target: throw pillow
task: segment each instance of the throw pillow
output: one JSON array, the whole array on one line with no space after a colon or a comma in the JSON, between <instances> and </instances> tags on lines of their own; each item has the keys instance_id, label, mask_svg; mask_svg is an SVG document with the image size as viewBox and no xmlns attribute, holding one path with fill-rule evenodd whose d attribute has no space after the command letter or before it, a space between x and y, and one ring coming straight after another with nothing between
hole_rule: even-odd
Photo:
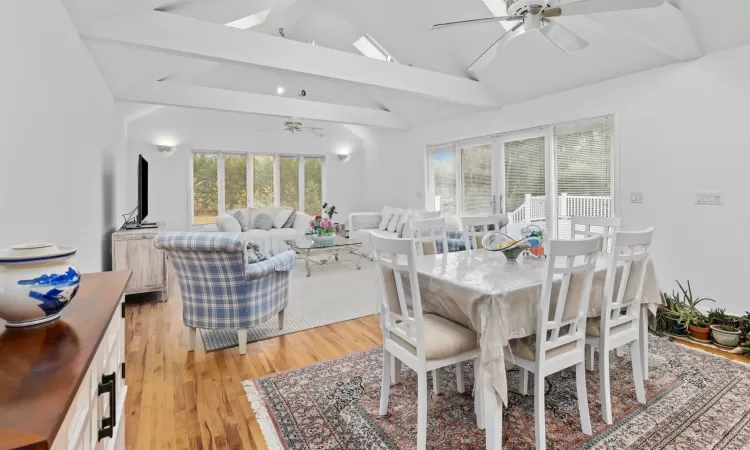
<instances>
[{"instance_id":1,"label":"throw pillow","mask_svg":"<svg viewBox=\"0 0 750 450\"><path fill-rule=\"evenodd\" d=\"M251 242L247 243L247 250L248 264L260 262L268 259L268 256L261 252L259 245Z\"/></svg>"},{"instance_id":2,"label":"throw pillow","mask_svg":"<svg viewBox=\"0 0 750 450\"><path fill-rule=\"evenodd\" d=\"M282 227L283 228L292 228L294 224L296 218L297 212L297 210L292 210L292 212L287 220Z\"/></svg>"},{"instance_id":3,"label":"throw pillow","mask_svg":"<svg viewBox=\"0 0 750 450\"><path fill-rule=\"evenodd\" d=\"M387 226L386 230L389 232L394 233L397 231L397 227L401 216L403 215L399 213L395 213L392 217Z\"/></svg>"},{"instance_id":4,"label":"throw pillow","mask_svg":"<svg viewBox=\"0 0 750 450\"><path fill-rule=\"evenodd\" d=\"M248 231L253 228L252 223L253 208L245 208L234 211L232 215L236 218L240 225L242 232Z\"/></svg>"},{"instance_id":5,"label":"throw pillow","mask_svg":"<svg viewBox=\"0 0 750 450\"><path fill-rule=\"evenodd\" d=\"M278 212L274 218L273 216L273 227L278 229L282 228L286 223L291 215L295 210L291 208L285 208Z\"/></svg>"},{"instance_id":6,"label":"throw pillow","mask_svg":"<svg viewBox=\"0 0 750 450\"><path fill-rule=\"evenodd\" d=\"M379 230L384 231L386 230L390 221L393 216L393 214L394 213L390 212L385 214L381 214L381 221L378 227Z\"/></svg>"},{"instance_id":7,"label":"throw pillow","mask_svg":"<svg viewBox=\"0 0 750 450\"><path fill-rule=\"evenodd\" d=\"M267 231L273 228L273 220L270 216L266 214L260 213L255 218L253 222L253 228Z\"/></svg>"},{"instance_id":8,"label":"throw pillow","mask_svg":"<svg viewBox=\"0 0 750 450\"><path fill-rule=\"evenodd\" d=\"M397 225L396 233L397 233L399 238L403 237L403 231L405 226L410 219L412 212L411 210L406 210L408 211L404 211L401 215Z\"/></svg>"}]
</instances>

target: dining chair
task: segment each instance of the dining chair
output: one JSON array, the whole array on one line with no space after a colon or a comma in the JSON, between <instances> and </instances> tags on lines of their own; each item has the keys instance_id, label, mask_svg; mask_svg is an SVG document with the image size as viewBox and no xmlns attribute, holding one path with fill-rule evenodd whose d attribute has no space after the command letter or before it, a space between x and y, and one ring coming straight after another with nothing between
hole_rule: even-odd
<instances>
[{"instance_id":1,"label":"dining chair","mask_svg":"<svg viewBox=\"0 0 750 450\"><path fill-rule=\"evenodd\" d=\"M613 237L615 232L620 231L622 219L618 217L600 217L578 216L572 216L570 220L571 222L571 234L570 239L576 240L580 237L586 238L594 236L603 236L602 252L610 252Z\"/></svg>"},{"instance_id":2,"label":"dining chair","mask_svg":"<svg viewBox=\"0 0 750 450\"><path fill-rule=\"evenodd\" d=\"M588 320L586 342L587 346L586 359L588 370L594 371L594 348L599 350L600 393L602 416L605 423L612 424L612 409L611 405L609 351L630 344L633 375L637 401L642 404L646 402L641 364L640 329L639 329L642 294L648 266L648 259L654 228L638 232L616 232L613 239L612 250L608 256L601 318ZM619 279L617 275L619 263L623 265Z\"/></svg>"},{"instance_id":3,"label":"dining chair","mask_svg":"<svg viewBox=\"0 0 750 450\"><path fill-rule=\"evenodd\" d=\"M472 250L479 248L480 243L477 239L481 239L483 235L490 231L489 227L494 226L493 231L498 231L507 224L508 220L501 216L491 215L489 216L483 216L461 217L461 223L466 252Z\"/></svg>"},{"instance_id":4,"label":"dining chair","mask_svg":"<svg viewBox=\"0 0 750 450\"><path fill-rule=\"evenodd\" d=\"M589 414L585 374L585 354L587 313L597 256L601 248L602 237L592 237L579 240L550 240L548 246L548 254L538 311L536 335L526 338L510 340L509 345L512 354L506 357L520 368L520 393L528 396L528 372L534 373L535 443L538 450L546 449L545 414L545 377L575 365L578 403L581 427L584 434L591 435L592 431ZM555 282L555 275L563 275L558 286Z\"/></svg>"},{"instance_id":5,"label":"dining chair","mask_svg":"<svg viewBox=\"0 0 750 450\"><path fill-rule=\"evenodd\" d=\"M418 373L418 406L417 449L422 450L426 449L427 417L427 373L433 370L433 386L441 382L434 375L439 368L456 365L457 392L464 392L463 362L478 359L477 334L471 330L434 314L423 314L416 265L415 245L412 239L385 238L372 235L370 239L376 268L376 278L381 309L381 325L383 336L383 368L379 416L386 417L388 412L392 356L405 364ZM403 279L408 279L411 296L411 305L407 304Z\"/></svg>"},{"instance_id":6,"label":"dining chair","mask_svg":"<svg viewBox=\"0 0 750 450\"><path fill-rule=\"evenodd\" d=\"M426 253L424 248L425 244L431 244L434 254L442 253L448 255L448 243L445 218L440 218L426 219L410 221L409 225L414 241L417 256L422 256ZM440 242L442 248L438 250L438 242Z\"/></svg>"}]
</instances>

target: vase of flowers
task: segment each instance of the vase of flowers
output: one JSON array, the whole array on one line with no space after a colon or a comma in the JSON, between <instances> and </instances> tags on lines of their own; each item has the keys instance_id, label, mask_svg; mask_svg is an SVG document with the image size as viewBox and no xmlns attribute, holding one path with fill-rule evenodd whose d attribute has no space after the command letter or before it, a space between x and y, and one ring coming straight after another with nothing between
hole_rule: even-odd
<instances>
[{"instance_id":1,"label":"vase of flowers","mask_svg":"<svg viewBox=\"0 0 750 450\"><path fill-rule=\"evenodd\" d=\"M334 224L330 219L322 218L321 216L317 216L309 222L312 230L311 238L316 244L323 245L332 245L334 240Z\"/></svg>"},{"instance_id":2,"label":"vase of flowers","mask_svg":"<svg viewBox=\"0 0 750 450\"><path fill-rule=\"evenodd\" d=\"M328 219L332 221L335 214L338 214L334 205L329 205L326 201L322 206L324 212L328 217Z\"/></svg>"}]
</instances>

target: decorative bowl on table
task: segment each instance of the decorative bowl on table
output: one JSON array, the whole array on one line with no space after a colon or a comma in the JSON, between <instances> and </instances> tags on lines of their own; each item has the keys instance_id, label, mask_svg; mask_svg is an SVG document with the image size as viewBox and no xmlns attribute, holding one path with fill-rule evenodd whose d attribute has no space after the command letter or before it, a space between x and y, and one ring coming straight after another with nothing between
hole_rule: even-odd
<instances>
[{"instance_id":1,"label":"decorative bowl on table","mask_svg":"<svg viewBox=\"0 0 750 450\"><path fill-rule=\"evenodd\" d=\"M335 236L334 235L326 236L322 236L312 235L311 238L313 242L317 245L322 246L329 246L333 245Z\"/></svg>"},{"instance_id":2,"label":"decorative bowl on table","mask_svg":"<svg viewBox=\"0 0 750 450\"><path fill-rule=\"evenodd\" d=\"M69 246L58 246L46 243L16 245L0 251L0 318L6 320L6 327L24 327L42 324L59 318L61 310L66 307L78 291L81 277L78 269L67 261L78 250Z\"/></svg>"},{"instance_id":3,"label":"decorative bowl on table","mask_svg":"<svg viewBox=\"0 0 750 450\"><path fill-rule=\"evenodd\" d=\"M516 261L519 255L531 248L531 244L529 242L529 237L519 240L515 240L504 234L499 232L492 232L485 235L482 240L482 247L489 251L498 251L502 252L508 261Z\"/></svg>"}]
</instances>

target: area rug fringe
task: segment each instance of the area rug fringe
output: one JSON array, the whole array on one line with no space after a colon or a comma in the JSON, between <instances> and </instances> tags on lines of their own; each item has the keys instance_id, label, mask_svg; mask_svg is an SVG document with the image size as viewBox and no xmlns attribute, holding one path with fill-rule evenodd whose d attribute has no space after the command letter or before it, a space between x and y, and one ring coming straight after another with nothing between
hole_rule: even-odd
<instances>
[{"instance_id":1,"label":"area rug fringe","mask_svg":"<svg viewBox=\"0 0 750 450\"><path fill-rule=\"evenodd\" d=\"M261 430L267 446L268 450L285 450L276 431L275 426L267 410L253 381L247 379L243 384L246 394Z\"/></svg>"}]
</instances>

